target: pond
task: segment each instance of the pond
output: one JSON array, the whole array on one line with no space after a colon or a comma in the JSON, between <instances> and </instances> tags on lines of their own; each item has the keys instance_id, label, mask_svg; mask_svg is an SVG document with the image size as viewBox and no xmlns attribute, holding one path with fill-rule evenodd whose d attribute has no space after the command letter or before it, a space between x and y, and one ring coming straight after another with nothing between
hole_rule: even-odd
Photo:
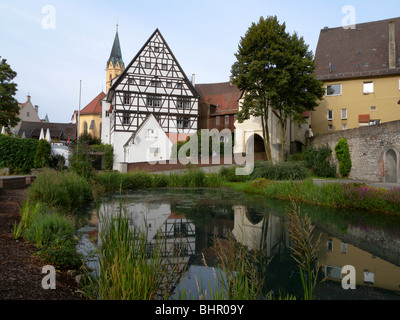
<instances>
[{"instance_id":1,"label":"pond","mask_svg":"<svg viewBox=\"0 0 400 320\"><path fill-rule=\"evenodd\" d=\"M146 228L150 244L159 231L170 246L178 246L189 264L186 274L176 288L176 292L185 288L195 300L199 294L199 286L209 290L209 285L215 285L215 275L212 267L216 266L216 255L213 249L215 239L226 239L231 233L237 241L252 249L264 247L269 261L265 278L269 291L292 294L301 299L302 289L297 266L291 256L290 243L285 221L285 216L290 203L268 199L260 196L238 193L228 189L154 189L128 192L107 194L101 199L99 209L109 211L111 207L116 211L121 204L128 215L132 226ZM316 227L316 232L321 233L321 244L318 251L319 264L322 272L329 275L328 279L317 288L317 298L322 300L349 299L375 300L384 299L400 299L400 218L375 215L368 212L355 212L300 204L301 211L309 215ZM88 238L95 238L95 243L99 244L98 232L101 225L95 204L80 213L80 232L85 235L86 244L90 244ZM343 290L341 283L341 268L347 265L355 266L356 274L356 290Z\"/></svg>"}]
</instances>

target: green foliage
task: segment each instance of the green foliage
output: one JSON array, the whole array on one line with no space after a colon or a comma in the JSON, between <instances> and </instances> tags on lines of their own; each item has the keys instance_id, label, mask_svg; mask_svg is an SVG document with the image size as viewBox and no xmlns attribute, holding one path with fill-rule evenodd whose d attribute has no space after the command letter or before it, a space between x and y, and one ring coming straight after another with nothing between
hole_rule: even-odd
<instances>
[{"instance_id":1,"label":"green foliage","mask_svg":"<svg viewBox=\"0 0 400 320\"><path fill-rule=\"evenodd\" d=\"M85 178L89 180L89 179L93 178L94 174L93 162L95 157L93 156L91 148L85 140L80 140L76 143L72 143L71 146L72 154L69 160L70 167L72 171Z\"/></svg>"},{"instance_id":2,"label":"green foliage","mask_svg":"<svg viewBox=\"0 0 400 320\"><path fill-rule=\"evenodd\" d=\"M315 175L319 177L336 177L336 167L331 162L332 149L328 145L324 145L317 148L310 146L303 151L303 156L307 167L312 170Z\"/></svg>"},{"instance_id":3,"label":"green foliage","mask_svg":"<svg viewBox=\"0 0 400 320\"><path fill-rule=\"evenodd\" d=\"M339 172L342 177L347 177L350 173L352 167L352 163L351 161L349 147L346 138L342 138L335 147L335 151L339 164Z\"/></svg>"},{"instance_id":4,"label":"green foliage","mask_svg":"<svg viewBox=\"0 0 400 320\"><path fill-rule=\"evenodd\" d=\"M6 168L10 168L10 172L13 173L15 172L25 174L29 173L34 166L34 160L38 144L38 141L33 139L24 139L17 137L13 137L2 135L0 133L0 167Z\"/></svg>"},{"instance_id":5,"label":"green foliage","mask_svg":"<svg viewBox=\"0 0 400 320\"><path fill-rule=\"evenodd\" d=\"M282 162L274 164L269 161L264 161L255 163L253 173L250 175L253 180L261 178L264 178L268 180L300 180L305 179L309 176L309 172L305 166L304 162Z\"/></svg>"},{"instance_id":6,"label":"green foliage","mask_svg":"<svg viewBox=\"0 0 400 320\"><path fill-rule=\"evenodd\" d=\"M90 145L90 148L95 152L100 152L104 153L104 169L109 171L113 170L114 156L114 151L112 146L111 145L107 145L98 144L94 145Z\"/></svg>"},{"instance_id":7,"label":"green foliage","mask_svg":"<svg viewBox=\"0 0 400 320\"><path fill-rule=\"evenodd\" d=\"M32 201L40 201L51 207L56 207L63 211L73 213L82 205L93 198L92 187L90 183L84 178L72 172L65 171L59 172L50 169L46 169L38 175L28 191L28 198Z\"/></svg>"},{"instance_id":8,"label":"green foliage","mask_svg":"<svg viewBox=\"0 0 400 320\"><path fill-rule=\"evenodd\" d=\"M81 263L80 257L77 252L75 247L77 243L75 236L75 229L73 220L61 214L55 212L51 214L42 214L35 218L30 227L25 231L24 235L27 240L35 244L39 250L39 255L43 256L48 263L52 263L59 267L74 268L78 267Z\"/></svg>"},{"instance_id":9,"label":"green foliage","mask_svg":"<svg viewBox=\"0 0 400 320\"><path fill-rule=\"evenodd\" d=\"M34 167L36 168L40 168L49 167L51 154L51 145L46 140L42 139L38 142L38 144L35 155L34 160Z\"/></svg>"},{"instance_id":10,"label":"green foliage","mask_svg":"<svg viewBox=\"0 0 400 320\"><path fill-rule=\"evenodd\" d=\"M14 239L19 239L23 232L30 227L33 221L35 220L36 216L37 216L45 212L46 208L46 206L40 202L34 203L28 202L30 201L25 201L20 209L21 219L19 223L15 222L13 229L13 235Z\"/></svg>"},{"instance_id":11,"label":"green foliage","mask_svg":"<svg viewBox=\"0 0 400 320\"><path fill-rule=\"evenodd\" d=\"M250 179L250 176L246 175L237 175L236 172L237 167L236 166L232 166L230 167L222 167L219 171L218 173L225 181L230 182L241 182L246 181Z\"/></svg>"},{"instance_id":12,"label":"green foliage","mask_svg":"<svg viewBox=\"0 0 400 320\"><path fill-rule=\"evenodd\" d=\"M12 70L6 59L2 59L0 58L0 128L4 126L7 127L13 127L17 125L20 120L18 117L19 112L19 108L17 100L14 97L17 91L17 85L11 81L17 76L16 72Z\"/></svg>"}]
</instances>

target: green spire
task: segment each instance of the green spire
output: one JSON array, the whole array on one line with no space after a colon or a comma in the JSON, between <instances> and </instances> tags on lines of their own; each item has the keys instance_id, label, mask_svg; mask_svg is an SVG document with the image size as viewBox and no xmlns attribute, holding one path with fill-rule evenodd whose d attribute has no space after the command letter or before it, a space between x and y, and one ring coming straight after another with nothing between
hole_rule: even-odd
<instances>
[{"instance_id":1,"label":"green spire","mask_svg":"<svg viewBox=\"0 0 400 320\"><path fill-rule=\"evenodd\" d=\"M118 32L118 24L116 34L113 45L109 60L107 62L107 68L109 65L111 61L113 65L113 67L115 67L117 62L118 62L121 68L124 68L124 63L122 57L121 49L120 44Z\"/></svg>"}]
</instances>

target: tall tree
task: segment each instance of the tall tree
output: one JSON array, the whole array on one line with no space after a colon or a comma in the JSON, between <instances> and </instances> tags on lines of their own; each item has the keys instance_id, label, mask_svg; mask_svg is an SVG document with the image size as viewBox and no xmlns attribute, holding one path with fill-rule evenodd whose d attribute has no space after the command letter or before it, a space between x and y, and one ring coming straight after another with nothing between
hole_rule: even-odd
<instances>
[{"instance_id":1,"label":"tall tree","mask_svg":"<svg viewBox=\"0 0 400 320\"><path fill-rule=\"evenodd\" d=\"M314 71L316 67L313 54L308 48L303 38L295 33L289 37L285 49L282 53L281 58L275 67L280 70L279 75L276 79L276 86L270 96L271 106L275 111L273 115L276 115L281 128L281 150L280 159L284 162L287 126L293 121L300 123L304 122L303 113L307 111L314 110L318 105L318 100L322 99L324 94L323 83L317 79Z\"/></svg>"},{"instance_id":2,"label":"tall tree","mask_svg":"<svg viewBox=\"0 0 400 320\"><path fill-rule=\"evenodd\" d=\"M260 117L262 126L266 153L268 160L272 160L272 156L269 129L270 99L270 95L276 85L277 70L276 65L278 61L279 53L284 46L288 36L285 31L285 24L280 25L276 17L269 17L265 20L262 16L258 23L253 23L239 43L238 51L235 55L237 60L233 65L231 71L233 84L245 93L241 109L238 113L237 117L239 122L243 122L251 117Z\"/></svg>"},{"instance_id":3,"label":"tall tree","mask_svg":"<svg viewBox=\"0 0 400 320\"><path fill-rule=\"evenodd\" d=\"M265 18L261 17L258 23L253 23L239 43L238 51L235 55L237 60L232 67L232 82L241 90L245 92L243 103L238 115L238 121L242 122L252 117L260 117L264 138L265 148L268 160L272 159L269 125L270 116L276 115L282 129L282 150L284 150L284 144L288 119L301 120L301 114L305 111L315 108L317 99L323 96L322 83L317 81L313 73L315 68L313 56L302 38L298 38L297 34L291 35L287 33L285 23L280 24L276 16ZM281 151L281 158L283 161L284 151Z\"/></svg>"},{"instance_id":4,"label":"tall tree","mask_svg":"<svg viewBox=\"0 0 400 320\"><path fill-rule=\"evenodd\" d=\"M0 58L0 127L4 126L7 127L13 127L17 125L20 120L18 117L19 113L19 108L17 100L14 97L16 93L17 89L17 85L11 81L17 76L16 72L12 70L6 59L2 59Z\"/></svg>"}]
</instances>

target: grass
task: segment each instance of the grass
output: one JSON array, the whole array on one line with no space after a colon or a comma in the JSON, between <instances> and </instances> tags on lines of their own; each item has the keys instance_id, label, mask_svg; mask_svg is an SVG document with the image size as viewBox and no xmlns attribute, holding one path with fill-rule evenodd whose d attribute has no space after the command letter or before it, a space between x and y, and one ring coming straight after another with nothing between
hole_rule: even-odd
<instances>
[{"instance_id":1,"label":"grass","mask_svg":"<svg viewBox=\"0 0 400 320\"><path fill-rule=\"evenodd\" d=\"M357 184L330 183L319 186L310 179L302 181L283 181L285 182L270 181L258 187L255 182L227 183L228 186L237 191L264 195L269 198L289 201L293 200L299 203L303 202L308 204L355 210L361 209L383 214L400 215L400 189L391 189L393 190L379 189Z\"/></svg>"}]
</instances>

